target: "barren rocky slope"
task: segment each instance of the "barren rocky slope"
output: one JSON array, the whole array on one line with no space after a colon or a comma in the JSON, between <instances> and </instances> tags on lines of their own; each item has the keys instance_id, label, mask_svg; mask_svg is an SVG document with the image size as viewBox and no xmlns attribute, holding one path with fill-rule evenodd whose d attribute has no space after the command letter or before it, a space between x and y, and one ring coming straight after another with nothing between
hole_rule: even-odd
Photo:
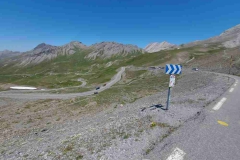
<instances>
[{"instance_id":1,"label":"barren rocky slope","mask_svg":"<svg viewBox=\"0 0 240 160\"><path fill-rule=\"evenodd\" d=\"M157 52L159 51L168 49L176 47L176 45L168 43L168 42L165 41L160 43L157 42L151 43L147 45L144 49L146 52L150 53Z\"/></svg>"},{"instance_id":2,"label":"barren rocky slope","mask_svg":"<svg viewBox=\"0 0 240 160\"><path fill-rule=\"evenodd\" d=\"M206 45L204 46L211 44L219 44L227 48L232 48L240 46L240 24L239 24L225 31L218 36L213 37L209 39L201 41L197 41L184 45L187 47L193 46L196 45Z\"/></svg>"},{"instance_id":3,"label":"barren rocky slope","mask_svg":"<svg viewBox=\"0 0 240 160\"><path fill-rule=\"evenodd\" d=\"M109 58L114 55L118 55L125 56L129 54L138 53L143 53L143 50L138 47L135 45L126 45L114 42L103 42L101 43L93 44L93 45L89 47L94 50L94 51L90 53L87 57L87 58L94 59L97 57L105 58Z\"/></svg>"},{"instance_id":4,"label":"barren rocky slope","mask_svg":"<svg viewBox=\"0 0 240 160\"><path fill-rule=\"evenodd\" d=\"M237 46L236 48L227 49L223 49L216 52L217 53L205 54L206 55L202 54L205 52L200 52L194 51L191 56L194 58L186 64L189 67L194 68L196 67L202 70L216 72L223 73L227 74L240 75L240 50Z\"/></svg>"},{"instance_id":5,"label":"barren rocky slope","mask_svg":"<svg viewBox=\"0 0 240 160\"><path fill-rule=\"evenodd\" d=\"M62 46L54 46L43 43L42 43L37 46L32 50L24 53L23 57L22 55L20 62L21 61L20 65L36 64L40 63L45 60L50 60L58 56L59 55L66 55L73 54L76 52L75 49L85 49L88 47L86 46L80 42L74 41L71 42Z\"/></svg>"},{"instance_id":6,"label":"barren rocky slope","mask_svg":"<svg viewBox=\"0 0 240 160\"><path fill-rule=\"evenodd\" d=\"M62 46L54 46L43 43L40 44L33 49L33 50L25 52L21 58L19 59L20 63L20 65L24 66L30 64L38 64L46 60L50 60L55 58L60 55L69 55L73 54L78 50L86 50L90 53L85 58L91 59L95 59L96 57L105 58L109 58L115 55L119 55L124 56L128 55L128 54L143 53L143 50L133 45L126 45L114 42L105 42L94 44L90 46L83 45L81 42L74 41Z\"/></svg>"}]
</instances>

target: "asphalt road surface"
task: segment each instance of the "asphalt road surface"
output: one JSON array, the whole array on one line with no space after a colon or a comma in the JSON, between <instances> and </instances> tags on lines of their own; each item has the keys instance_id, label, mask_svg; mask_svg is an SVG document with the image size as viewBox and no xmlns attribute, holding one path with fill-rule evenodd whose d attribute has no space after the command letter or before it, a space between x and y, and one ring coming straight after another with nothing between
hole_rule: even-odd
<instances>
[{"instance_id":1,"label":"asphalt road surface","mask_svg":"<svg viewBox=\"0 0 240 160\"><path fill-rule=\"evenodd\" d=\"M20 92L14 91L15 92L11 91L0 92L0 97L10 98L23 99L67 99L71 98L87 96L92 95L97 91L97 92L101 92L109 88L119 81L120 79L121 81L121 76L124 71L125 71L125 67L121 67L121 69L112 79L112 80L107 83L106 86L102 86L99 90L95 90L79 93L75 93L61 94L43 93L26 93L19 91Z\"/></svg>"},{"instance_id":2,"label":"asphalt road surface","mask_svg":"<svg viewBox=\"0 0 240 160\"><path fill-rule=\"evenodd\" d=\"M231 76L236 80L232 87L224 94L218 99L207 107L206 110L197 117L193 118L168 137L160 144L155 147L150 154L146 156L146 159L153 160L220 160L240 160L240 82L240 77Z\"/></svg>"}]
</instances>

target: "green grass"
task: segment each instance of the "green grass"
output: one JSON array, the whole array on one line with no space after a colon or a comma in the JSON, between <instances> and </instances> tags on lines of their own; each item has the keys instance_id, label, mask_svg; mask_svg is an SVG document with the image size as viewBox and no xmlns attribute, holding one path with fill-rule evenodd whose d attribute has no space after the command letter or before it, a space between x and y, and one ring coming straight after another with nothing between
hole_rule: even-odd
<instances>
[{"instance_id":1,"label":"green grass","mask_svg":"<svg viewBox=\"0 0 240 160\"><path fill-rule=\"evenodd\" d=\"M196 59L201 58L205 58L210 55L216 54L224 50L224 48L212 48L206 51L198 51L198 48L193 49L195 50L190 51L190 55L189 53L190 57L188 58L192 59L194 56Z\"/></svg>"},{"instance_id":2,"label":"green grass","mask_svg":"<svg viewBox=\"0 0 240 160\"><path fill-rule=\"evenodd\" d=\"M132 135L128 134L125 134L123 137L123 139L127 139Z\"/></svg>"},{"instance_id":3,"label":"green grass","mask_svg":"<svg viewBox=\"0 0 240 160\"><path fill-rule=\"evenodd\" d=\"M147 156L152 150L152 148L148 148L145 153Z\"/></svg>"},{"instance_id":4,"label":"green grass","mask_svg":"<svg viewBox=\"0 0 240 160\"><path fill-rule=\"evenodd\" d=\"M96 101L98 105L115 103L122 104L134 102L136 100L145 96L150 95L154 93L159 92L167 88L167 84L169 76L168 76L164 74L156 76L149 73L144 75L142 78L137 78L137 76L141 72L145 73L146 71L136 71L136 73L134 73L136 76L132 77L133 71L130 71L131 78L135 80L136 81L132 81L132 83L124 84L117 84L105 91L100 93L95 97L94 96L93 100ZM129 77L129 72L125 72L127 73L126 77Z\"/></svg>"},{"instance_id":5,"label":"green grass","mask_svg":"<svg viewBox=\"0 0 240 160\"><path fill-rule=\"evenodd\" d=\"M138 77L144 73L146 73L146 70L130 71L128 70L124 71L126 72L126 78L129 79L133 79Z\"/></svg>"},{"instance_id":6,"label":"green grass","mask_svg":"<svg viewBox=\"0 0 240 160\"><path fill-rule=\"evenodd\" d=\"M137 66L144 66L146 67L156 65L161 65L170 60L176 57L179 52L189 52L190 58L194 56L196 58L211 54L214 54L223 49L221 48L213 48L206 52L202 52L198 51L199 47L195 47L185 48L165 51L161 51L153 53L147 53L143 54L138 52L132 53L131 55L125 56L118 55L107 59L98 58L94 60L87 59L83 58L88 55L92 50L76 50L76 53L72 55L62 55L52 60L43 62L39 64L22 67L14 66L14 64L10 64L9 66L2 66L0 69L0 83L4 84L6 83L10 83L18 85L26 85L38 87L55 88L69 87L74 86L78 86L82 83L77 81L78 78L82 78L86 80L88 87L93 87L99 85L108 81L117 73L117 69L123 66L128 66L132 65ZM109 67L106 67L106 64L111 61L115 63ZM134 74L142 74L140 73L134 72Z\"/></svg>"},{"instance_id":7,"label":"green grass","mask_svg":"<svg viewBox=\"0 0 240 160\"><path fill-rule=\"evenodd\" d=\"M168 60L169 60L174 57L175 53L174 51L168 51L170 52L165 51L165 53L163 50L162 52L150 53L146 54L142 54L136 57L130 59L125 62L125 65L143 66L159 65L160 64Z\"/></svg>"},{"instance_id":8,"label":"green grass","mask_svg":"<svg viewBox=\"0 0 240 160\"><path fill-rule=\"evenodd\" d=\"M77 51L75 54L67 56L59 56L53 60L41 63L37 65L34 65L21 68L12 66L6 67L1 67L0 72L0 83L12 83L21 85L44 86L42 87L53 88L77 86L82 84L76 80L79 78L86 78L90 80L89 83L95 83L99 81L102 82L109 80L111 75L113 75L116 73L115 68L110 68L104 69L100 68L101 70L94 68L93 70L94 76L88 76L76 75L75 73L85 74L89 71L89 67L95 62L90 60L84 59L88 52L86 51ZM110 76L105 76L106 74Z\"/></svg>"},{"instance_id":9,"label":"green grass","mask_svg":"<svg viewBox=\"0 0 240 160\"><path fill-rule=\"evenodd\" d=\"M26 85L39 87L54 88L59 88L63 87L78 86L82 83L77 81L78 78L82 78L86 80L89 86L104 83L108 81L117 73L117 69L124 65L126 60L131 59L132 56L137 56L141 53L138 52L134 53L130 56L122 57L124 56L114 56L108 59L101 59L99 58L95 60L91 60L83 58L88 54L89 54L91 50L77 50L75 54L71 55L62 55L52 60L43 62L36 65L32 65L24 67L19 67L12 64L0 68L0 83L11 83L19 85ZM106 64L111 61L115 61L117 59L119 63L106 68Z\"/></svg>"},{"instance_id":10,"label":"green grass","mask_svg":"<svg viewBox=\"0 0 240 160\"><path fill-rule=\"evenodd\" d=\"M102 106L110 106L110 105L115 103L116 105L112 107L115 108L119 105L116 104L122 104L131 103L135 101L140 98L160 92L167 89L168 82L169 80L169 76L165 74L159 74L155 75L150 71L142 70L134 71L130 71L126 68L126 74L121 81L110 88L96 95L83 99L75 99L71 102L66 102L69 104L73 104L70 106L72 106L71 110L74 110L74 107L78 108L79 106L91 109L92 108L102 108ZM96 104L95 105L86 107L90 102L95 102Z\"/></svg>"},{"instance_id":11,"label":"green grass","mask_svg":"<svg viewBox=\"0 0 240 160\"><path fill-rule=\"evenodd\" d=\"M36 65L32 65L24 67L17 67L13 65L6 66L0 68L0 83L12 83L20 85L25 85L40 86L50 88L56 88L63 87L76 86L81 85L81 82L75 81L79 78L83 78L87 80L88 85L95 84L103 83L108 81L117 73L117 69L123 65L119 64L113 65L107 68L105 66L108 62L117 60L122 61L132 57L128 56L124 57L118 56L114 56L108 59L101 59L99 58L95 60L91 60L83 58L91 51L86 51L78 50L75 54L71 55L62 55L52 60L43 62ZM133 53L134 56L139 55L139 53ZM90 67L97 64L99 66Z\"/></svg>"},{"instance_id":12,"label":"green grass","mask_svg":"<svg viewBox=\"0 0 240 160\"><path fill-rule=\"evenodd\" d=\"M80 160L83 159L83 155L80 155L76 157L76 160Z\"/></svg>"},{"instance_id":13,"label":"green grass","mask_svg":"<svg viewBox=\"0 0 240 160\"><path fill-rule=\"evenodd\" d=\"M67 154L68 152L72 151L74 147L73 144L70 144L66 146L63 150L63 154Z\"/></svg>"},{"instance_id":14,"label":"green grass","mask_svg":"<svg viewBox=\"0 0 240 160\"><path fill-rule=\"evenodd\" d=\"M56 88L74 86L78 86L82 84L82 83L77 81L78 77L74 75L65 76L63 75L48 75L41 74L37 75L33 75L28 77L16 76L10 76L0 75L0 82L3 83L12 83L22 85L39 86L43 86L49 88Z\"/></svg>"}]
</instances>

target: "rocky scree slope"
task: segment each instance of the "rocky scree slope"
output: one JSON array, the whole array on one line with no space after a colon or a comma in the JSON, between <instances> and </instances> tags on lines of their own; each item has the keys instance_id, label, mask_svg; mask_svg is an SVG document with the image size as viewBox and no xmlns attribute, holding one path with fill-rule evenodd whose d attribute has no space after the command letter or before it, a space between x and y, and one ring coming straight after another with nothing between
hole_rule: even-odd
<instances>
[{"instance_id":1,"label":"rocky scree slope","mask_svg":"<svg viewBox=\"0 0 240 160\"><path fill-rule=\"evenodd\" d=\"M128 45L126 45L114 42L103 42L99 43L96 43L89 47L94 50L91 53L86 56L86 58L93 59L97 58L98 57L105 58L109 58L115 55L118 55L125 56L132 53L143 53L143 50L135 45L126 44Z\"/></svg>"},{"instance_id":2,"label":"rocky scree slope","mask_svg":"<svg viewBox=\"0 0 240 160\"><path fill-rule=\"evenodd\" d=\"M189 47L197 45L202 45L215 44L219 44L224 47L228 48L232 48L239 47L240 45L240 24L227 30L222 33L218 36L216 36L206 40L200 41L191 42L191 43L185 45L185 47Z\"/></svg>"},{"instance_id":3,"label":"rocky scree slope","mask_svg":"<svg viewBox=\"0 0 240 160\"><path fill-rule=\"evenodd\" d=\"M159 51L168 49L176 47L176 45L169 43L165 41L160 43L157 42L151 43L147 45L144 49L146 52L150 53L157 52Z\"/></svg>"},{"instance_id":4,"label":"rocky scree slope","mask_svg":"<svg viewBox=\"0 0 240 160\"><path fill-rule=\"evenodd\" d=\"M59 55L68 55L73 54L76 52L75 48L81 49L85 49L88 47L80 42L74 41L71 42L62 46L54 46L43 43L40 44L32 50L24 53L20 60L21 61L20 65L25 65L23 66L30 64L37 64L45 60L49 60L54 58L58 56Z\"/></svg>"},{"instance_id":5,"label":"rocky scree slope","mask_svg":"<svg viewBox=\"0 0 240 160\"><path fill-rule=\"evenodd\" d=\"M90 59L94 59L98 57L103 58L109 58L113 56L114 55L118 55L125 56L129 54L139 53L143 53L143 50L134 45L126 45L114 42L107 42L97 43L90 46L86 46L80 42L74 41L62 46L54 46L43 43L40 44L32 50L24 53L22 57L21 55L20 62L20 66L25 66L29 64L36 64L40 63L45 60L50 60L60 55L70 55L76 53L76 49L83 50L88 50L89 54L84 58Z\"/></svg>"}]
</instances>

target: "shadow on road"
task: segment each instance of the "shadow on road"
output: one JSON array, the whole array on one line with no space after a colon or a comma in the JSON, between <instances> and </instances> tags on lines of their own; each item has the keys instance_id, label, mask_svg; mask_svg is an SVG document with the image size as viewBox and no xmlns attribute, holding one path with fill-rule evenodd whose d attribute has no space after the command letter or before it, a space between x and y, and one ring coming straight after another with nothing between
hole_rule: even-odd
<instances>
[{"instance_id":1,"label":"shadow on road","mask_svg":"<svg viewBox=\"0 0 240 160\"><path fill-rule=\"evenodd\" d=\"M143 111L149 108L151 110L159 109L166 110L167 110L166 107L165 107L161 104L157 104L155 105L151 105L153 106L141 108L141 111Z\"/></svg>"}]
</instances>

